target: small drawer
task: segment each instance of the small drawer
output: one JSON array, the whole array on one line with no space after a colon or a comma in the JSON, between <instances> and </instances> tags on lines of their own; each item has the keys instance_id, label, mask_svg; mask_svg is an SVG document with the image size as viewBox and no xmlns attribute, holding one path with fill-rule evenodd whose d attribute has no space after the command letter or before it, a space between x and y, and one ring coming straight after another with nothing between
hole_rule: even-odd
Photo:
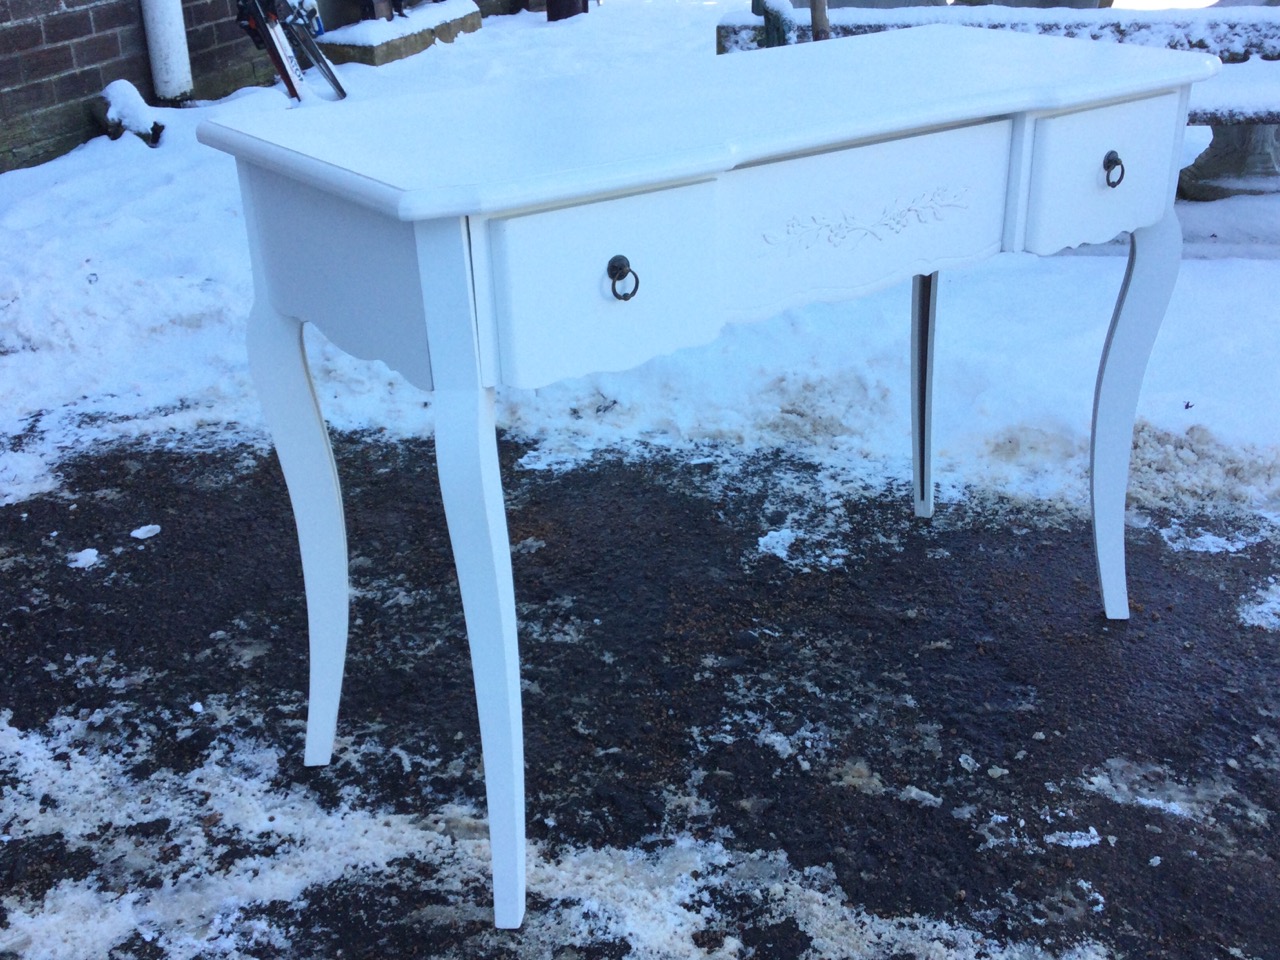
<instances>
[{"instance_id":1,"label":"small drawer","mask_svg":"<svg viewBox=\"0 0 1280 960\"><path fill-rule=\"evenodd\" d=\"M629 369L661 354L713 340L722 325L715 300L717 260L713 247L716 183L707 182L490 221L490 283L496 323L501 382L526 389L591 372ZM633 273L614 282L608 275L609 262L618 255L626 258Z\"/></svg>"},{"instance_id":2,"label":"small drawer","mask_svg":"<svg viewBox=\"0 0 1280 960\"><path fill-rule=\"evenodd\" d=\"M746 166L729 172L721 183L721 244L725 287L722 297L729 320L749 319L817 300L842 300L918 273L974 261L1000 250L1003 240L1012 122L1000 120Z\"/></svg>"},{"instance_id":3,"label":"small drawer","mask_svg":"<svg viewBox=\"0 0 1280 960\"><path fill-rule=\"evenodd\" d=\"M1143 100L1042 118L1035 121L1024 249L1045 255L1079 243L1108 241L1122 231L1149 225L1159 220L1168 205L1173 187L1171 163L1182 120L1179 95L1170 94ZM1113 152L1120 165L1108 171L1104 163Z\"/></svg>"}]
</instances>

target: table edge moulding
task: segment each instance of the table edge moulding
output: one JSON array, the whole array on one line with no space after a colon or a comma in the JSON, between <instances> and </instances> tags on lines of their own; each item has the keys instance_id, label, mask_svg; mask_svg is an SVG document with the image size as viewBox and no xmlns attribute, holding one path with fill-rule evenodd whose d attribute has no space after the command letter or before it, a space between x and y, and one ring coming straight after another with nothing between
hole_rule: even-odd
<instances>
[{"instance_id":1,"label":"table edge moulding","mask_svg":"<svg viewBox=\"0 0 1280 960\"><path fill-rule=\"evenodd\" d=\"M464 611L479 711L498 927L516 927L524 916L526 863L523 741L514 588L494 422L495 386L536 387L568 376L633 367L654 356L714 339L725 322L765 317L805 301L846 299L912 277L911 340L914 510L922 518L933 514L930 418L937 273L1011 250L1044 254L1130 232L1130 259L1102 352L1092 415L1091 488L1095 550L1105 614L1125 619L1124 510L1134 415L1146 363L1174 287L1182 241L1172 202L1190 85L1213 75L1220 64L1208 55L960 27L932 26L726 57L692 57L676 82L650 75L501 81L478 88L365 99L246 115L226 114L200 124L198 139L237 157L256 295L248 324L249 363L293 504L303 568L310 639L310 688L305 763L327 764L332 754L349 626L348 559L340 484L303 349L306 322L353 356L382 360L434 396L438 471ZM787 111L762 111L781 88L797 91ZM378 271L356 267L353 250L377 251ZM821 84L840 96L810 97Z\"/></svg>"}]
</instances>

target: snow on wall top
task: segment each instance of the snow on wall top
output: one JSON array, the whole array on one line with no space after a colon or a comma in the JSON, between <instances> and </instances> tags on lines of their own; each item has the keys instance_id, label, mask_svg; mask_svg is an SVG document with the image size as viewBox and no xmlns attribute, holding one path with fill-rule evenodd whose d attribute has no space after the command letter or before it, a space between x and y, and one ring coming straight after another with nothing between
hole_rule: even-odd
<instances>
[{"instance_id":1,"label":"snow on wall top","mask_svg":"<svg viewBox=\"0 0 1280 960\"><path fill-rule=\"evenodd\" d=\"M1280 59L1280 10L1274 7L1237 6L1220 8L1119 11L1114 9L1016 8L993 4L981 6L932 6L883 9L861 8L830 8L829 17L832 27L851 33L875 32L883 29L943 23L1126 42L1173 49L1202 50L1218 55L1224 62L1240 62L1257 55L1267 60ZM720 22L725 27L759 26L763 19L745 10L727 14ZM808 10L792 8L788 0L767 0L767 5L787 17L807 24Z\"/></svg>"}]
</instances>

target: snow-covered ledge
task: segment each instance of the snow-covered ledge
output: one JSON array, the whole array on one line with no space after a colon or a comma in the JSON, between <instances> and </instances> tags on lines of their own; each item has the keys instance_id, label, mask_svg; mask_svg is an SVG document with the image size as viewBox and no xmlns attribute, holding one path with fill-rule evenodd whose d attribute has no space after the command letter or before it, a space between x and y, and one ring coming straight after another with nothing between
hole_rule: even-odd
<instances>
[{"instance_id":1,"label":"snow-covered ledge","mask_svg":"<svg viewBox=\"0 0 1280 960\"><path fill-rule=\"evenodd\" d=\"M1179 180L1179 195L1186 199L1211 200L1240 195L1280 194L1280 62L1254 57L1246 62L1228 65L1213 80L1192 87L1190 118L1194 122L1210 125L1212 132L1212 142L1193 164L1182 171Z\"/></svg>"},{"instance_id":2,"label":"snow-covered ledge","mask_svg":"<svg viewBox=\"0 0 1280 960\"><path fill-rule=\"evenodd\" d=\"M919 25L945 23L1117 41L1172 48L1204 50L1220 57L1224 63L1240 63L1255 55L1267 60L1280 59L1280 8L1273 6L1240 6L1155 10L1032 8L997 5L913 5L890 9L840 6L833 2L828 10L833 35L846 36ZM718 24L718 52L754 49L762 44L764 18L744 9L727 14ZM809 39L809 11L786 0L765 0L769 7L790 16L795 33L792 43Z\"/></svg>"},{"instance_id":3,"label":"snow-covered ledge","mask_svg":"<svg viewBox=\"0 0 1280 960\"><path fill-rule=\"evenodd\" d=\"M406 10L406 14L389 21L380 19L363 21L330 30L317 40L326 55L335 63L357 62L376 66L395 61L423 51L436 41L451 42L461 33L477 31L481 25L481 13L474 0L442 0L442 2L426 3Z\"/></svg>"}]
</instances>

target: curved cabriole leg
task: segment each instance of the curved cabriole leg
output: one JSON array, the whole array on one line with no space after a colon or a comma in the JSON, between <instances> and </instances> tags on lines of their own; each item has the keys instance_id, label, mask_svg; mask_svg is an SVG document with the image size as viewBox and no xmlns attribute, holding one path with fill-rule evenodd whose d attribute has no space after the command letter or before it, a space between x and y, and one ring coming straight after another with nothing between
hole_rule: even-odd
<instances>
[{"instance_id":1,"label":"curved cabriole leg","mask_svg":"<svg viewBox=\"0 0 1280 960\"><path fill-rule=\"evenodd\" d=\"M1124 547L1124 514L1137 402L1149 357L1171 297L1180 262L1182 233L1172 206L1155 225L1133 231L1128 266L1105 343L1095 391L1091 451L1091 493L1095 552L1106 617L1113 619L1129 618Z\"/></svg>"},{"instance_id":2,"label":"curved cabriole leg","mask_svg":"<svg viewBox=\"0 0 1280 960\"><path fill-rule=\"evenodd\" d=\"M929 275L916 275L913 280L912 295L911 369L913 484L914 513L919 518L931 518L934 512L934 496L932 480L931 423L933 352L938 276L936 272Z\"/></svg>"},{"instance_id":3,"label":"curved cabriole leg","mask_svg":"<svg viewBox=\"0 0 1280 960\"><path fill-rule=\"evenodd\" d=\"M434 396L438 472L463 605L478 705L492 859L496 927L517 928L524 918L526 881L522 720L515 608L510 549L497 452L492 389L437 391Z\"/></svg>"},{"instance_id":4,"label":"curved cabriole leg","mask_svg":"<svg viewBox=\"0 0 1280 960\"><path fill-rule=\"evenodd\" d=\"M341 492L329 438L309 374L302 338L302 322L281 315L259 300L249 319L247 344L250 369L287 486L296 524L304 577L309 628L310 676L308 716L304 762L309 766L329 763L334 743L348 633L349 599L347 546Z\"/></svg>"},{"instance_id":5,"label":"curved cabriole leg","mask_svg":"<svg viewBox=\"0 0 1280 960\"><path fill-rule=\"evenodd\" d=\"M415 232L431 362L438 473L466 623L479 715L493 873L495 926L513 929L521 924L525 910L526 866L523 746L519 668L511 556L497 450L493 390L483 383L474 311L468 222L444 220L416 223Z\"/></svg>"}]
</instances>

